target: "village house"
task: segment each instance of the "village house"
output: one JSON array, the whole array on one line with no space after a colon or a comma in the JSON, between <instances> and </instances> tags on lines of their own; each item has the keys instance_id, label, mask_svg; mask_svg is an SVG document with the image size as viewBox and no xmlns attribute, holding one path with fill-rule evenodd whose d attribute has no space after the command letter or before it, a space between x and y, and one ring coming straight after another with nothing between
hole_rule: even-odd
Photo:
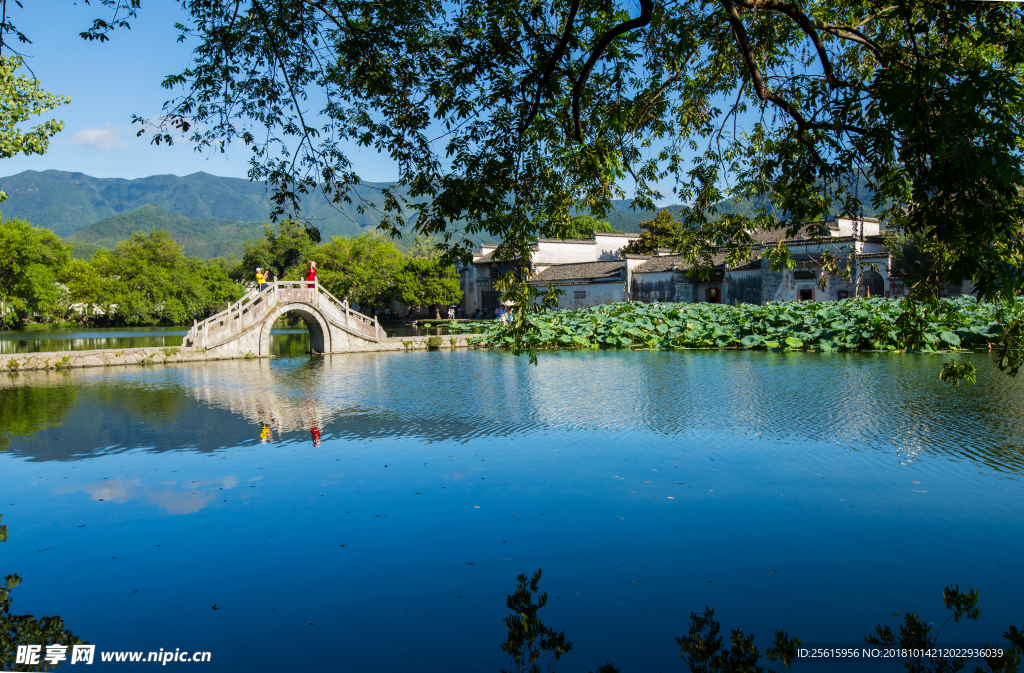
<instances>
[{"instance_id":1,"label":"village house","mask_svg":"<svg viewBox=\"0 0 1024 673\"><path fill-rule=\"evenodd\" d=\"M756 232L748 261L739 265L727 265L725 250L721 249L713 258L714 270L706 278L694 273L691 265L680 255L645 256L627 255L627 277L632 301L706 302L713 303L765 303L775 301L834 301L856 296L897 297L905 295L903 284L891 276L891 261L878 220L871 218L856 219L837 217L826 221L810 223L804 227L799 237L784 240L798 268L777 272L761 259L763 250L782 241L782 231ZM820 287L822 259L826 251L850 266L851 280L829 277L825 290Z\"/></svg>"},{"instance_id":2,"label":"village house","mask_svg":"<svg viewBox=\"0 0 1024 673\"><path fill-rule=\"evenodd\" d=\"M541 239L531 247L531 285L546 288L549 283L565 293L559 298L559 308L576 308L625 301L658 302L763 303L781 301L834 301L852 297L905 297L906 290L893 266L878 219L837 217L806 225L797 238L784 239L797 268L777 273L761 258L764 249L782 240L782 232L756 232L747 262L735 265L726 263L726 250L720 248L712 260L714 269L705 277L697 273L684 257L663 249L654 255L623 254L622 248L639 234L595 234L593 239L571 240ZM463 272L463 315L471 316L478 307L490 317L501 299L492 286L493 279L513 267L493 260L495 245L485 245ZM829 251L843 265L849 265L851 279L829 278L825 289L821 289L822 256ZM970 282L961 287L948 288L950 295L970 292Z\"/></svg>"},{"instance_id":3,"label":"village house","mask_svg":"<svg viewBox=\"0 0 1024 673\"><path fill-rule=\"evenodd\" d=\"M639 238L639 234L597 233L591 239L540 239L531 246L530 266L532 275L530 284L547 288L549 283L565 292L559 299L559 308L579 308L628 300L625 264L622 249L628 242ZM462 306L463 315L469 317L479 308L484 315L492 316L500 301L500 293L493 288L493 280L515 266L508 262L499 262L493 258L497 244L486 244L473 258L472 264L462 271L462 286L464 294Z\"/></svg>"}]
</instances>

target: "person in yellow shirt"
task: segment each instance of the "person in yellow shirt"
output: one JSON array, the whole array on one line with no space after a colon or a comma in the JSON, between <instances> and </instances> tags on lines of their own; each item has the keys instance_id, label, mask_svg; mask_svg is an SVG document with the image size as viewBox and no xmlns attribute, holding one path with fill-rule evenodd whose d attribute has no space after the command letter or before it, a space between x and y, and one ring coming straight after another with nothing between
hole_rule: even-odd
<instances>
[{"instance_id":1,"label":"person in yellow shirt","mask_svg":"<svg viewBox=\"0 0 1024 673\"><path fill-rule=\"evenodd\" d=\"M263 271L261 268L257 267L256 272L256 280L258 289L261 293L266 287L267 282L269 275L269 271Z\"/></svg>"}]
</instances>

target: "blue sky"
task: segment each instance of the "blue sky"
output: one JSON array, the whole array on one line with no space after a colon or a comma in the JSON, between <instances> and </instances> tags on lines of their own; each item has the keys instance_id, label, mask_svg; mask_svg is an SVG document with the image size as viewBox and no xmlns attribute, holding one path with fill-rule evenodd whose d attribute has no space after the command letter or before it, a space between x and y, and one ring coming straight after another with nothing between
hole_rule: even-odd
<instances>
[{"instance_id":1,"label":"blue sky","mask_svg":"<svg viewBox=\"0 0 1024 673\"><path fill-rule=\"evenodd\" d=\"M97 17L109 18L109 11L97 2L89 5L71 0L34 0L21 9L8 2L15 25L34 42L19 47L45 91L68 96L72 102L55 110L51 116L66 122L65 130L52 139L48 153L40 156L20 156L0 161L0 178L29 170L56 170L81 172L94 177L131 179L161 174L186 175L201 171L220 176L247 178L249 150L240 144L225 152L197 152L185 141L172 147L151 145L147 137L136 138L137 127L130 125L133 113L146 118L159 117L164 102L176 94L159 86L165 76L182 71L190 63L191 45L177 42L178 32L173 25L187 18L177 1L144 2L137 18L131 21L131 30L116 30L108 42L86 42L78 36ZM397 168L390 158L352 144L346 149L362 179L371 183L397 180ZM669 183L662 185L663 203L675 203ZM628 195L632 193L632 184L623 183Z\"/></svg>"},{"instance_id":2,"label":"blue sky","mask_svg":"<svg viewBox=\"0 0 1024 673\"><path fill-rule=\"evenodd\" d=\"M159 86L167 74L179 72L189 64L190 46L176 42L174 23L185 18L178 2L145 2L130 31L116 31L106 43L84 41L78 35L98 16L106 18L109 14L98 2L90 5L62 0L35 0L21 9L8 2L16 26L34 42L19 47L45 90L71 97L71 103L56 110L52 116L67 123L64 131L52 139L48 153L41 156L20 156L0 161L0 177L28 170L60 170L81 172L96 177L136 178L157 174L185 175L201 171L217 175L246 178L249 151L240 145L225 153L198 153L186 143L156 147L144 138L137 138L131 124L131 114L155 118L172 93ZM364 180L383 181L395 179L397 174L389 159L364 151L352 155Z\"/></svg>"}]
</instances>

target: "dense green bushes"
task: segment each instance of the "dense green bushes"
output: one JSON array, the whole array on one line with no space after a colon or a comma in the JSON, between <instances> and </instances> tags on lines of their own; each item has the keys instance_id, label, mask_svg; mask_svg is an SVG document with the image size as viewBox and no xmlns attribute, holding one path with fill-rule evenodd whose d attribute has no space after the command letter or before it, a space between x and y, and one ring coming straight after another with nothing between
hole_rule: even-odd
<instances>
[{"instance_id":1,"label":"dense green bushes","mask_svg":"<svg viewBox=\"0 0 1024 673\"><path fill-rule=\"evenodd\" d=\"M232 282L224 265L216 260L203 261L185 256L181 247L162 229L149 234L135 233L128 240L118 243L114 251L98 251L90 263L94 276L82 284L69 276L67 283L77 301L89 303L102 309L106 322L121 325L162 323L169 324L188 324L194 319L202 319L224 308L228 303L241 297L246 289Z\"/></svg>"},{"instance_id":2,"label":"dense green bushes","mask_svg":"<svg viewBox=\"0 0 1024 673\"><path fill-rule=\"evenodd\" d=\"M58 283L58 272L70 262L70 246L65 244L52 231L34 227L27 222L17 219L0 220L0 325L18 323L30 315L40 313L47 315L65 313L70 300L70 293L66 287Z\"/></svg>"},{"instance_id":3,"label":"dense green bushes","mask_svg":"<svg viewBox=\"0 0 1024 673\"><path fill-rule=\"evenodd\" d=\"M788 302L763 305L672 304L619 303L568 311L540 311L529 316L536 328L526 339L535 348L647 347L652 348L777 348L785 350L903 350L907 345L897 321L902 312L901 300L873 298L844 300L839 302ZM997 306L967 298L941 300L925 324L920 350L931 351L984 347L998 338ZM508 330L496 324L484 337L484 344L500 348L513 345Z\"/></svg>"},{"instance_id":4,"label":"dense green bushes","mask_svg":"<svg viewBox=\"0 0 1024 673\"><path fill-rule=\"evenodd\" d=\"M284 220L275 228L266 226L263 238L246 242L243 258L232 274L235 278L252 281L257 267L270 270L280 280L292 280L305 278L308 261L316 261L318 270L317 277L323 287L339 298L347 297L353 303L370 307L387 307L393 299L415 307L435 307L435 315L441 315L440 307L460 302L462 295L458 273L450 262L438 257L429 240L419 237L415 240L411 252L407 255L397 248L394 242L376 233L368 233L351 238L335 237L320 245L312 243L303 226L293 220Z\"/></svg>"},{"instance_id":5,"label":"dense green bushes","mask_svg":"<svg viewBox=\"0 0 1024 673\"><path fill-rule=\"evenodd\" d=\"M229 278L222 260L203 261L185 256L181 247L162 230L146 234L137 233L111 251L101 250L89 261L70 259L71 247L50 231L16 219L0 221L0 326L11 327L30 322L59 322L85 314L95 322L114 325L163 324L188 324L194 319L201 319L221 309L244 294L244 289Z\"/></svg>"},{"instance_id":6,"label":"dense green bushes","mask_svg":"<svg viewBox=\"0 0 1024 673\"><path fill-rule=\"evenodd\" d=\"M17 219L0 220L0 329L32 322L58 323L84 315L96 323L112 325L187 324L217 312L246 293L244 281L253 282L256 267L267 269L280 280L303 278L309 260L317 261L319 282L330 292L365 307L384 307L396 298L411 306L434 306L439 316L440 307L460 301L462 294L458 274L452 264L436 257L428 240L417 240L411 255L402 254L392 241L371 233L350 239L337 237L322 245L313 244L302 225L287 219L275 228L267 227L263 238L246 242L244 260L228 262L222 259L202 260L184 255L182 247L163 230L136 234L117 244L114 250L98 250L89 261L71 258L72 247L50 231Z\"/></svg>"}]
</instances>

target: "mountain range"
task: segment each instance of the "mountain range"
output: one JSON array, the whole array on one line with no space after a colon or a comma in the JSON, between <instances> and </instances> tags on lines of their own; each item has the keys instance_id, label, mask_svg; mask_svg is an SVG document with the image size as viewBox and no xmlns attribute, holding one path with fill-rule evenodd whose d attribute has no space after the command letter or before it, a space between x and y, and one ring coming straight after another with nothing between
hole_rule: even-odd
<instances>
[{"instance_id":1,"label":"mountain range","mask_svg":"<svg viewBox=\"0 0 1024 673\"><path fill-rule=\"evenodd\" d=\"M243 179L216 176L201 172L185 176L157 175L136 179L96 178L81 173L51 170L27 171L0 179L0 189L9 195L0 208L5 217L16 217L49 229L75 245L74 257L88 258L99 248L110 248L134 232L163 228L184 248L186 254L206 258L240 255L244 241L260 236L272 210L266 184ZM380 213L372 207L381 204L380 190L389 183L365 183L356 188L351 203L332 204L320 193L310 194L302 201L303 213L319 230L324 241L334 236L354 236L373 230L380 221ZM652 219L655 213L629 210L630 200L619 200L605 218L617 231L638 232L640 222ZM720 205L719 212L734 212L751 207L748 202L736 199ZM370 205L360 214L356 208L360 198ZM411 235L397 242L400 247L410 247ZM496 242L493 238L477 236L478 242ZM675 212L685 206L669 206Z\"/></svg>"}]
</instances>

